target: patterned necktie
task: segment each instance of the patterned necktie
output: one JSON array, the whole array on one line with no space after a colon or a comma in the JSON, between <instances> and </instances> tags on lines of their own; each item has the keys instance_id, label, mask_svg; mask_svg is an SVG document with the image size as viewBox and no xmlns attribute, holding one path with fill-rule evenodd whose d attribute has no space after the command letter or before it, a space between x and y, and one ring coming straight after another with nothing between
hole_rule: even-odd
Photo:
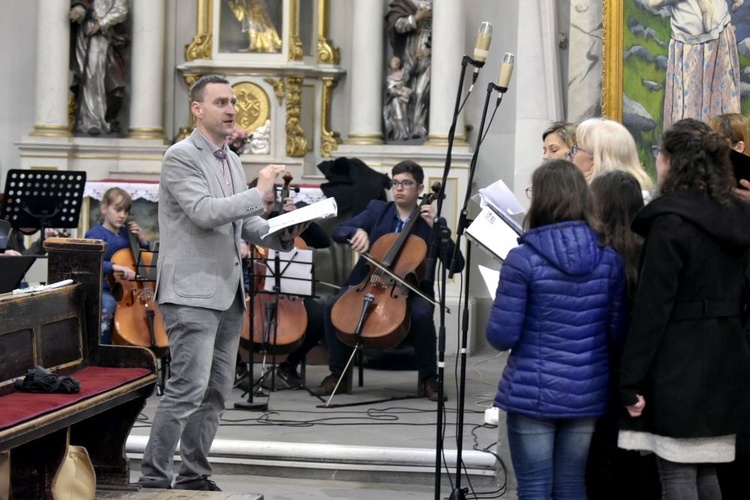
<instances>
[{"instance_id":1,"label":"patterned necktie","mask_svg":"<svg viewBox=\"0 0 750 500\"><path fill-rule=\"evenodd\" d=\"M227 163L227 153L222 149L214 151L214 155L221 164L223 178L226 186L227 191L230 196L233 194L233 190L231 178L229 170Z\"/></svg>"},{"instance_id":2,"label":"patterned necktie","mask_svg":"<svg viewBox=\"0 0 750 500\"><path fill-rule=\"evenodd\" d=\"M400 233L402 230L404 225L404 221L403 221L399 218L397 218L397 220L396 227L394 232L396 233Z\"/></svg>"}]
</instances>

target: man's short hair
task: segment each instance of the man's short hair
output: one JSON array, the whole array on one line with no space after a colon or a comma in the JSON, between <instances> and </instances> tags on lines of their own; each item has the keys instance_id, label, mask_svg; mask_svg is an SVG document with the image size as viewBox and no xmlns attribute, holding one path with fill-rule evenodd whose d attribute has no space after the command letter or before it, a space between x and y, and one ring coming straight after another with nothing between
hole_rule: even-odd
<instances>
[{"instance_id":1,"label":"man's short hair","mask_svg":"<svg viewBox=\"0 0 750 500\"><path fill-rule=\"evenodd\" d=\"M400 174L405 173L411 174L414 179L418 184L422 184L424 179L424 174L423 170L421 166L415 162L411 160L406 160L397 164L393 167L391 172L392 176Z\"/></svg>"},{"instance_id":2,"label":"man's short hair","mask_svg":"<svg viewBox=\"0 0 750 500\"><path fill-rule=\"evenodd\" d=\"M229 81L226 78L219 75L210 74L212 75L205 75L201 77L194 83L189 92L190 102L203 102L206 86L212 83L225 84L229 85Z\"/></svg>"}]
</instances>

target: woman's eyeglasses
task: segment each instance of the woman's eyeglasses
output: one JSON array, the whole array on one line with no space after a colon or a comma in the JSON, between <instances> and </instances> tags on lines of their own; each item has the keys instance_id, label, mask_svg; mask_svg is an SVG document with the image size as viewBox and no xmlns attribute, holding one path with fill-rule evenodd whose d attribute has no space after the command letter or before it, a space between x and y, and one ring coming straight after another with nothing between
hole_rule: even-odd
<instances>
[{"instance_id":1,"label":"woman's eyeglasses","mask_svg":"<svg viewBox=\"0 0 750 500\"><path fill-rule=\"evenodd\" d=\"M566 154L566 159L570 161L572 161L578 152L582 152L586 153L591 154L591 152L582 148L576 143L574 143L571 147L571 148Z\"/></svg>"},{"instance_id":2,"label":"woman's eyeglasses","mask_svg":"<svg viewBox=\"0 0 750 500\"><path fill-rule=\"evenodd\" d=\"M399 180L391 180L390 184L392 189L396 189L400 186L404 188L405 189L409 189L415 186L416 182L409 180L397 181Z\"/></svg>"}]
</instances>

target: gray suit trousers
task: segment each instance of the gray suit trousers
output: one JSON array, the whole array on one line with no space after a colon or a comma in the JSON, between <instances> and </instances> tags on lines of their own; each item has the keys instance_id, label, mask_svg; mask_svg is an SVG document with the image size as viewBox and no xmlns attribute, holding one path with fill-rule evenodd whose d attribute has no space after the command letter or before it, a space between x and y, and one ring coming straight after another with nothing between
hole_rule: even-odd
<instances>
[{"instance_id":1,"label":"gray suit trousers","mask_svg":"<svg viewBox=\"0 0 750 500\"><path fill-rule=\"evenodd\" d=\"M243 320L242 296L238 287L235 299L230 308L225 311L166 303L159 306L168 333L171 357L171 374L159 403L142 462L140 484L146 487L165 488L171 486L173 475L173 457L179 441L182 464L174 486L212 474L212 470L207 458L211 444L217 431L220 417L233 387L236 360Z\"/></svg>"}]
</instances>

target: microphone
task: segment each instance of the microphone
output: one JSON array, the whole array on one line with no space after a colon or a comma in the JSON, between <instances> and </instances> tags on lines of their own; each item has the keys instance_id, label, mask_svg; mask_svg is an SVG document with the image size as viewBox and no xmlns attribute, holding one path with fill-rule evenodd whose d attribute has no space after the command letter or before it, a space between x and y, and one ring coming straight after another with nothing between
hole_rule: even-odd
<instances>
[{"instance_id":1,"label":"microphone","mask_svg":"<svg viewBox=\"0 0 750 500\"><path fill-rule=\"evenodd\" d=\"M505 53L500 69L498 81L498 95L496 103L496 107L499 105L505 92L507 92L509 83L514 69L515 56L511 53Z\"/></svg>"},{"instance_id":2,"label":"microphone","mask_svg":"<svg viewBox=\"0 0 750 500\"><path fill-rule=\"evenodd\" d=\"M477 34L473 55L473 59L477 64L474 69L472 79L472 86L476 81L480 70L486 60L491 42L493 30L493 25L490 23L485 21L480 24Z\"/></svg>"}]
</instances>

